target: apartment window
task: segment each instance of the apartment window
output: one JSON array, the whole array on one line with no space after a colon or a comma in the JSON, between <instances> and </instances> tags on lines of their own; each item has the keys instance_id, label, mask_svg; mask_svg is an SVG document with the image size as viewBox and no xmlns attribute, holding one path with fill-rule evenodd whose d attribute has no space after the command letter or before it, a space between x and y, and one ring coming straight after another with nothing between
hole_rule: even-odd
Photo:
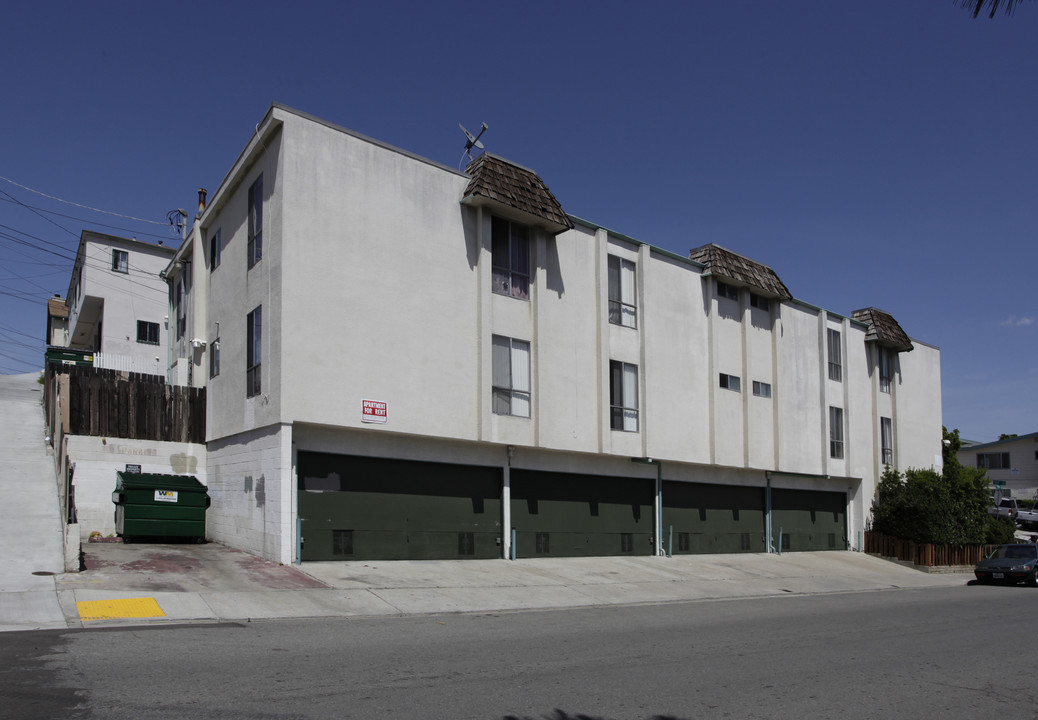
<instances>
[{"instance_id":1,"label":"apartment window","mask_svg":"<svg viewBox=\"0 0 1038 720\"><path fill-rule=\"evenodd\" d=\"M261 174L248 190L248 233L247 248L248 268L252 268L262 257L263 204L263 177Z\"/></svg>"},{"instance_id":2,"label":"apartment window","mask_svg":"<svg viewBox=\"0 0 1038 720\"><path fill-rule=\"evenodd\" d=\"M634 432L638 431L638 374L637 365L615 361L610 361L610 395L611 417L610 421L612 429Z\"/></svg>"},{"instance_id":3,"label":"apartment window","mask_svg":"<svg viewBox=\"0 0 1038 720\"><path fill-rule=\"evenodd\" d=\"M209 378L217 377L220 373L220 339L217 338L211 342L209 348Z\"/></svg>"},{"instance_id":4,"label":"apartment window","mask_svg":"<svg viewBox=\"0 0 1038 720\"><path fill-rule=\"evenodd\" d=\"M635 289L635 263L615 256L608 256L608 263L609 322L615 324L633 328L637 327L636 318Z\"/></svg>"},{"instance_id":5,"label":"apartment window","mask_svg":"<svg viewBox=\"0 0 1038 720\"><path fill-rule=\"evenodd\" d=\"M753 381L753 395L764 398L771 398L772 396L771 384L765 382Z\"/></svg>"},{"instance_id":6,"label":"apartment window","mask_svg":"<svg viewBox=\"0 0 1038 720\"><path fill-rule=\"evenodd\" d=\"M257 395L261 392L262 328L262 305L248 313L247 320L246 375L247 393L249 397Z\"/></svg>"},{"instance_id":7,"label":"apartment window","mask_svg":"<svg viewBox=\"0 0 1038 720\"><path fill-rule=\"evenodd\" d=\"M530 343L525 341L494 335L492 339L493 403L493 412L497 414L530 417Z\"/></svg>"},{"instance_id":8,"label":"apartment window","mask_svg":"<svg viewBox=\"0 0 1038 720\"><path fill-rule=\"evenodd\" d=\"M751 292L750 295L750 306L764 311L770 311L770 300L767 298Z\"/></svg>"},{"instance_id":9,"label":"apartment window","mask_svg":"<svg viewBox=\"0 0 1038 720\"><path fill-rule=\"evenodd\" d=\"M738 289L730 284L722 282L717 282L717 296L720 298L725 298L733 300L738 300Z\"/></svg>"},{"instance_id":10,"label":"apartment window","mask_svg":"<svg viewBox=\"0 0 1038 720\"><path fill-rule=\"evenodd\" d=\"M217 228L210 236L210 272L214 271L219 266L220 262L222 249L221 236L221 230Z\"/></svg>"},{"instance_id":11,"label":"apartment window","mask_svg":"<svg viewBox=\"0 0 1038 720\"><path fill-rule=\"evenodd\" d=\"M123 273L128 273L128 252L123 250L113 249L112 252L112 271Z\"/></svg>"},{"instance_id":12,"label":"apartment window","mask_svg":"<svg viewBox=\"0 0 1038 720\"><path fill-rule=\"evenodd\" d=\"M837 382L842 381L842 362L841 333L835 329L829 328L827 332L828 366L828 378Z\"/></svg>"},{"instance_id":13,"label":"apartment window","mask_svg":"<svg viewBox=\"0 0 1038 720\"><path fill-rule=\"evenodd\" d=\"M137 321L137 343L159 344L159 323L143 321Z\"/></svg>"},{"instance_id":14,"label":"apartment window","mask_svg":"<svg viewBox=\"0 0 1038 720\"><path fill-rule=\"evenodd\" d=\"M1011 467L1010 460L1010 453L977 453L977 467L987 469L1008 469Z\"/></svg>"},{"instance_id":15,"label":"apartment window","mask_svg":"<svg viewBox=\"0 0 1038 720\"><path fill-rule=\"evenodd\" d=\"M529 229L525 226L495 217L492 221L492 292L527 300L529 294L530 267L529 260L530 249Z\"/></svg>"},{"instance_id":16,"label":"apartment window","mask_svg":"<svg viewBox=\"0 0 1038 720\"><path fill-rule=\"evenodd\" d=\"M175 280L175 292L174 303L176 318L176 339L182 339L186 332L186 325L187 319L185 298L184 275L182 274Z\"/></svg>"},{"instance_id":17,"label":"apartment window","mask_svg":"<svg viewBox=\"0 0 1038 720\"><path fill-rule=\"evenodd\" d=\"M884 465L893 465L893 449L892 422L891 418L881 417L881 452L882 456L881 461Z\"/></svg>"},{"instance_id":18,"label":"apartment window","mask_svg":"<svg viewBox=\"0 0 1038 720\"><path fill-rule=\"evenodd\" d=\"M885 348L879 348L879 373L880 391L886 393L891 393L892 367L892 357L890 351Z\"/></svg>"},{"instance_id":19,"label":"apartment window","mask_svg":"<svg viewBox=\"0 0 1038 720\"><path fill-rule=\"evenodd\" d=\"M739 377L722 373L720 375L720 387L738 392L741 392L741 381Z\"/></svg>"},{"instance_id":20,"label":"apartment window","mask_svg":"<svg viewBox=\"0 0 1038 720\"><path fill-rule=\"evenodd\" d=\"M830 458L840 459L844 457L844 440L843 409L836 407L829 407L829 414L830 454Z\"/></svg>"}]
</instances>

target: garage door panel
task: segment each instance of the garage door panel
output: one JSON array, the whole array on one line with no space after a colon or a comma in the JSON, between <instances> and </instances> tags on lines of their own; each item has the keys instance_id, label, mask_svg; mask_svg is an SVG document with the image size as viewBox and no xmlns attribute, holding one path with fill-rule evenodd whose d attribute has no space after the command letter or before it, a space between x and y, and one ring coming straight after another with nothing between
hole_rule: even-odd
<instances>
[{"instance_id":1,"label":"garage door panel","mask_svg":"<svg viewBox=\"0 0 1038 720\"><path fill-rule=\"evenodd\" d=\"M773 489L772 494L773 519L772 524L777 543L781 531L782 551L846 550L846 546L846 494L838 492L814 491L787 489Z\"/></svg>"},{"instance_id":2,"label":"garage door panel","mask_svg":"<svg viewBox=\"0 0 1038 720\"><path fill-rule=\"evenodd\" d=\"M663 495L663 525L664 540L673 554L764 552L766 548L764 533L765 523L764 488L665 481Z\"/></svg>"}]
</instances>

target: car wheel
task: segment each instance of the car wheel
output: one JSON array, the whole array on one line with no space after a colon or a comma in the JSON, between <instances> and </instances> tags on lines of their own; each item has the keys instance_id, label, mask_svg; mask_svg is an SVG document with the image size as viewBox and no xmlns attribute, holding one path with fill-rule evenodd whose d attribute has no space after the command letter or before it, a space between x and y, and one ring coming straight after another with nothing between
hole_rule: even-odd
<instances>
[{"instance_id":1,"label":"car wheel","mask_svg":"<svg viewBox=\"0 0 1038 720\"><path fill-rule=\"evenodd\" d=\"M1026 580L1026 584L1031 587L1038 587L1038 567L1032 573Z\"/></svg>"}]
</instances>

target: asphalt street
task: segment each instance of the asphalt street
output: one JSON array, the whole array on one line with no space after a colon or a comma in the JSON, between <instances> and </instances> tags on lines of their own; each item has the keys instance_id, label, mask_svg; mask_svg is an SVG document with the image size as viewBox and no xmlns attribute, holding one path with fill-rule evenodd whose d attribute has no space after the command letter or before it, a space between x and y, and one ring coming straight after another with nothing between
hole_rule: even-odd
<instances>
[{"instance_id":1,"label":"asphalt street","mask_svg":"<svg viewBox=\"0 0 1038 720\"><path fill-rule=\"evenodd\" d=\"M0 688L10 720L45 717L126 719L218 718L430 718L488 720L683 720L700 717L777 718L1034 718L1036 705L1029 674L1036 658L1015 618L1029 617L1038 593L1028 587L953 587L554 610L372 618L292 620L196 626L163 626L7 633L0 647Z\"/></svg>"}]
</instances>

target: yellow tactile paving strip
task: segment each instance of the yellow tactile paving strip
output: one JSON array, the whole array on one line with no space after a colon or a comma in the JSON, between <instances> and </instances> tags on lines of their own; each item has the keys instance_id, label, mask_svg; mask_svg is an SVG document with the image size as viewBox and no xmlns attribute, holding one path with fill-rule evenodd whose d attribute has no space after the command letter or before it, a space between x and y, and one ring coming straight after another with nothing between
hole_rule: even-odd
<instances>
[{"instance_id":1,"label":"yellow tactile paving strip","mask_svg":"<svg viewBox=\"0 0 1038 720\"><path fill-rule=\"evenodd\" d=\"M81 621L96 621L126 618L138 618L165 617L165 614L153 597L89 601L77 601L76 605Z\"/></svg>"}]
</instances>

